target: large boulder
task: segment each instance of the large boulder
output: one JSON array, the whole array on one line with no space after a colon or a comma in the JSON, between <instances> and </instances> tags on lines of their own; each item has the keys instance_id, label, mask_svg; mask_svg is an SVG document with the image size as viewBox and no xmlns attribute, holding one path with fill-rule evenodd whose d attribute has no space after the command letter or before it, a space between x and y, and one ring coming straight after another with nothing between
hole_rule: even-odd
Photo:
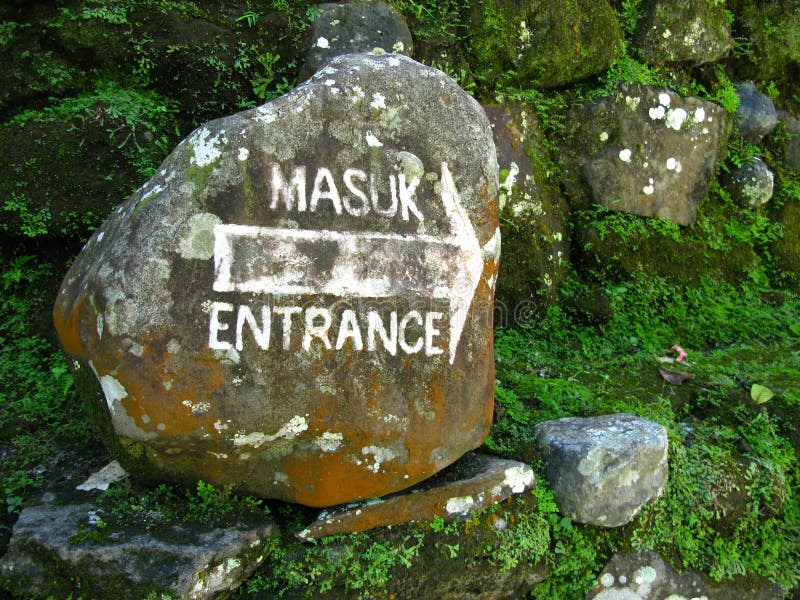
<instances>
[{"instance_id":1,"label":"large boulder","mask_svg":"<svg viewBox=\"0 0 800 600\"><path fill-rule=\"evenodd\" d=\"M560 511L576 521L606 527L617 527L630 522L643 506L652 499L660 496L666 485L668 466L668 442L666 428L649 420L625 414L588 418L566 418L539 423L534 428L537 446L546 465L546 477L555 495Z\"/></svg>"},{"instance_id":2,"label":"large boulder","mask_svg":"<svg viewBox=\"0 0 800 600\"><path fill-rule=\"evenodd\" d=\"M694 221L698 205L706 196L730 130L729 119L724 109L717 104L692 97L681 97L673 92L648 86L622 84L614 95L591 102L572 113L566 139L570 139L571 155L567 157L567 180L573 183L571 198L579 203L597 203L613 211L623 211L642 216L666 218L680 225L689 225ZM588 198L582 200L581 181L589 190Z\"/></svg>"},{"instance_id":3,"label":"large boulder","mask_svg":"<svg viewBox=\"0 0 800 600\"><path fill-rule=\"evenodd\" d=\"M310 48L304 64L300 71L301 80L310 77L326 62L332 57L348 53L371 52L375 49L412 55L413 45L411 34L402 16L386 3L378 1L352 3L324 3L317 6L318 13L310 29Z\"/></svg>"},{"instance_id":4,"label":"large boulder","mask_svg":"<svg viewBox=\"0 0 800 600\"><path fill-rule=\"evenodd\" d=\"M308 82L270 104L202 125L175 149L151 180L117 209L94 234L66 277L54 310L56 327L92 416L109 448L127 470L147 480L205 481L264 496L321 507L386 494L423 480L482 443L491 424L494 386L492 303L499 257L496 154L488 121L481 107L446 75L400 55L354 55L337 57Z\"/></svg>"},{"instance_id":5,"label":"large boulder","mask_svg":"<svg viewBox=\"0 0 800 600\"><path fill-rule=\"evenodd\" d=\"M479 79L493 81L503 73L526 87L552 87L567 84L605 71L619 54L622 46L622 33L614 11L607 0L571 0L567 1L547 0L487 0L473 5L469 16L470 28L469 53L473 71Z\"/></svg>"},{"instance_id":6,"label":"large boulder","mask_svg":"<svg viewBox=\"0 0 800 600\"><path fill-rule=\"evenodd\" d=\"M672 0L646 0L641 5L645 13L643 18L638 22L635 35L635 43L645 61L650 64L661 65L676 62L685 62L695 65L710 63L722 59L730 50L734 43L724 5L711 3L704 0L691 0L680 2Z\"/></svg>"}]
</instances>

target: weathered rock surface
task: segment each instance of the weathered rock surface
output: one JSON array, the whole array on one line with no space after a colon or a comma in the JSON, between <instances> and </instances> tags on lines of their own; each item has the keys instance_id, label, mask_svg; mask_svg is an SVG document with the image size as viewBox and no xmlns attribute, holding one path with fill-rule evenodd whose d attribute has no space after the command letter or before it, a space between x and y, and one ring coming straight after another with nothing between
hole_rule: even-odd
<instances>
[{"instance_id":1,"label":"weathered rock surface","mask_svg":"<svg viewBox=\"0 0 800 600\"><path fill-rule=\"evenodd\" d=\"M705 0L690 0L678 3L667 0L646 0L641 5L646 14L638 23L636 31L636 45L639 49L642 57L648 64L659 65L675 62L686 62L697 65L718 61L728 54L734 43L723 4L711 4Z\"/></svg>"},{"instance_id":2,"label":"weathered rock surface","mask_svg":"<svg viewBox=\"0 0 800 600\"><path fill-rule=\"evenodd\" d=\"M235 485L239 491L317 506L327 506L392 493L429 477L482 443L491 424L494 374L491 314L499 251L496 154L488 121L481 107L446 75L403 56L345 55L334 60L307 83L270 104L203 125L180 144L151 179L97 230L67 275L54 310L55 324L87 404L106 444L127 470L143 479Z\"/></svg>"},{"instance_id":3,"label":"weathered rock surface","mask_svg":"<svg viewBox=\"0 0 800 600\"><path fill-rule=\"evenodd\" d=\"M735 86L739 102L734 121L736 127L740 134L750 143L757 144L778 125L778 113L771 99L759 91L751 81Z\"/></svg>"},{"instance_id":4,"label":"weathered rock surface","mask_svg":"<svg viewBox=\"0 0 800 600\"><path fill-rule=\"evenodd\" d=\"M546 475L561 512L578 522L608 527L616 527L629 523L645 504L662 493L666 484L668 468L668 439L664 427L651 421L627 414L586 418L566 418L540 423L535 426L536 443L547 467Z\"/></svg>"},{"instance_id":5,"label":"weathered rock surface","mask_svg":"<svg viewBox=\"0 0 800 600\"><path fill-rule=\"evenodd\" d=\"M755 208L764 205L772 198L774 190L774 174L761 158L753 157L737 168L732 169L725 178L725 185L734 200L743 206Z\"/></svg>"},{"instance_id":6,"label":"weathered rock surface","mask_svg":"<svg viewBox=\"0 0 800 600\"><path fill-rule=\"evenodd\" d=\"M605 0L572 0L565 2L556 0L534 1L487 0L473 5L470 18L470 48L473 70L478 78L492 81L505 71L516 81L530 87L553 87L576 81L606 70L621 49L622 33L611 5Z\"/></svg>"},{"instance_id":7,"label":"weathered rock surface","mask_svg":"<svg viewBox=\"0 0 800 600\"><path fill-rule=\"evenodd\" d=\"M95 598L139 600L153 594L196 600L211 598L219 593L236 589L263 561L267 551L265 546L274 532L269 520L257 525L245 525L207 530L176 526L163 533L129 530L118 531L93 541L90 534L101 517L97 505L88 498L84 501L70 503L52 502L23 509L16 524L8 550L0 562L0 577L6 578L13 593L23 596L66 598L72 594Z\"/></svg>"},{"instance_id":8,"label":"weathered rock surface","mask_svg":"<svg viewBox=\"0 0 800 600\"><path fill-rule=\"evenodd\" d=\"M492 125L501 176L499 210L503 243L503 257L498 278L495 312L497 325L530 323L537 310L556 298L569 266L569 233L567 227L568 208L555 183L548 179L549 170L548 153L542 142L543 137L537 117L518 104L487 106L486 111Z\"/></svg>"},{"instance_id":9,"label":"weathered rock surface","mask_svg":"<svg viewBox=\"0 0 800 600\"><path fill-rule=\"evenodd\" d=\"M694 221L698 204L704 199L729 132L727 114L719 105L692 97L683 98L672 92L652 87L623 84L614 95L588 104L572 115L567 139L572 139L573 157L568 159L567 172L573 181L583 177L591 191L591 199L611 210L630 212L637 215L663 217L685 226Z\"/></svg>"},{"instance_id":10,"label":"weathered rock surface","mask_svg":"<svg viewBox=\"0 0 800 600\"><path fill-rule=\"evenodd\" d=\"M696 574L691 572L675 573L656 552L645 550L641 552L613 556L599 577L598 584L586 595L586 600L685 600L689 599L726 600L734 598L744 600L777 600L783 597L781 590L776 586L765 583L755 583L751 581L741 581L719 584L705 582Z\"/></svg>"},{"instance_id":11,"label":"weathered rock surface","mask_svg":"<svg viewBox=\"0 0 800 600\"><path fill-rule=\"evenodd\" d=\"M317 6L320 12L312 24L309 38L311 46L304 64L300 71L300 80L306 79L311 76L326 62L335 56L351 53L369 53L378 48L387 53L396 52L411 56L413 52L413 41L408 27L400 14L384 2L371 1L351 3L325 3Z\"/></svg>"},{"instance_id":12,"label":"weathered rock surface","mask_svg":"<svg viewBox=\"0 0 800 600\"><path fill-rule=\"evenodd\" d=\"M502 501L514 494L520 494L533 488L536 482L533 470L525 463L469 453L444 472L412 489L380 499L322 512L317 519L298 535L302 539L313 539L340 533L347 533L414 521L430 521L437 515L448 521L466 517L476 511Z\"/></svg>"}]
</instances>

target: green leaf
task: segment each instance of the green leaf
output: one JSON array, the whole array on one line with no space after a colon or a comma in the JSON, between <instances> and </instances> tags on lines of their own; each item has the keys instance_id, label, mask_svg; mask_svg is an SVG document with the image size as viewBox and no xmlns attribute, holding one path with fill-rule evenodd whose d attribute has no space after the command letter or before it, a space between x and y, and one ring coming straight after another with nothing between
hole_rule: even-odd
<instances>
[{"instance_id":1,"label":"green leaf","mask_svg":"<svg viewBox=\"0 0 800 600\"><path fill-rule=\"evenodd\" d=\"M767 387L759 384L753 384L751 388L751 397L753 401L759 404L763 404L769 401L775 394Z\"/></svg>"}]
</instances>

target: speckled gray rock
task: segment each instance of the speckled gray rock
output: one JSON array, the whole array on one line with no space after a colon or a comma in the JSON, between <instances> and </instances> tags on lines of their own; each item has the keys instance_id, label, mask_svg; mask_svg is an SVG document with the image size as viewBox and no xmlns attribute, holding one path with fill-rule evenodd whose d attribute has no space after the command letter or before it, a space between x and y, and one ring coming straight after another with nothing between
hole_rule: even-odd
<instances>
[{"instance_id":1,"label":"speckled gray rock","mask_svg":"<svg viewBox=\"0 0 800 600\"><path fill-rule=\"evenodd\" d=\"M560 511L576 521L607 527L617 527L630 522L644 504L662 494L668 474L668 442L666 429L657 423L628 414L620 414L588 418L567 418L539 423L534 428L537 446L546 465L546 477L555 494Z\"/></svg>"},{"instance_id":2,"label":"speckled gray rock","mask_svg":"<svg viewBox=\"0 0 800 600\"><path fill-rule=\"evenodd\" d=\"M300 71L300 80L305 79L313 75L316 70L333 57L345 54L363 52L368 53L378 49L387 53L395 52L411 56L413 51L413 43L411 34L402 16L386 3L372 0L367 2L323 3L314 8L320 10L310 29L310 47L305 62Z\"/></svg>"},{"instance_id":3,"label":"speckled gray rock","mask_svg":"<svg viewBox=\"0 0 800 600\"><path fill-rule=\"evenodd\" d=\"M328 506L393 493L431 476L483 442L492 423L494 387L492 308L500 247L497 213L497 159L489 123L481 106L445 74L402 55L351 54L334 58L308 82L270 104L208 123L190 134L167 158L154 177L121 206L95 233L66 276L54 310L55 324L90 413L110 451L131 475L151 481L175 480L192 486L198 479L216 485L232 484L241 492L317 506Z\"/></svg>"},{"instance_id":4,"label":"speckled gray rock","mask_svg":"<svg viewBox=\"0 0 800 600\"><path fill-rule=\"evenodd\" d=\"M745 162L742 166L731 170L725 178L725 187L730 192L733 199L742 206L754 208L764 205L772 198L774 189L774 174L761 158L753 157Z\"/></svg>"},{"instance_id":5,"label":"speckled gray rock","mask_svg":"<svg viewBox=\"0 0 800 600\"><path fill-rule=\"evenodd\" d=\"M574 201L601 204L611 210L630 212L637 215L662 217L683 225L690 225L696 217L697 205L705 198L723 147L730 130L729 120L725 111L717 104L692 97L681 97L673 92L652 87L625 84L613 95L590 103L571 114L567 138L572 140L566 157L567 177L577 189L571 190ZM588 187L589 197L584 200L580 180Z\"/></svg>"},{"instance_id":6,"label":"speckled gray rock","mask_svg":"<svg viewBox=\"0 0 800 600\"><path fill-rule=\"evenodd\" d=\"M723 3L713 4L703 0L685 0L679 3L672 0L645 0L640 7L645 11L645 16L638 22L635 39L643 59L650 64L660 65L676 62L686 62L694 65L698 65L717 61L725 56L733 46L733 40Z\"/></svg>"},{"instance_id":7,"label":"speckled gray rock","mask_svg":"<svg viewBox=\"0 0 800 600\"><path fill-rule=\"evenodd\" d=\"M721 600L779 600L784 596L778 586L748 580L717 584L703 581L697 574L689 571L677 573L657 554L649 549L641 552L613 556L598 578L598 584L586 595L586 600L688 600L692 599Z\"/></svg>"},{"instance_id":8,"label":"speckled gray rock","mask_svg":"<svg viewBox=\"0 0 800 600\"><path fill-rule=\"evenodd\" d=\"M773 102L769 97L761 93L751 81L736 86L736 91L739 98L739 103L735 117L735 125L740 134L749 142L757 144L778 125L778 114Z\"/></svg>"},{"instance_id":9,"label":"speckled gray rock","mask_svg":"<svg viewBox=\"0 0 800 600\"><path fill-rule=\"evenodd\" d=\"M132 600L164 594L182 599L200 600L212 598L222 592L236 589L266 558L268 541L273 534L273 525L265 518L264 523L209 529L175 527L158 534L141 530L127 529L116 532L97 529L96 523L107 517L89 498L65 502L61 499L24 509L15 525L8 550L0 562L0 576L10 583L10 590L22 597L67 597L71 592L86 598ZM79 538L94 531L99 542Z\"/></svg>"}]
</instances>

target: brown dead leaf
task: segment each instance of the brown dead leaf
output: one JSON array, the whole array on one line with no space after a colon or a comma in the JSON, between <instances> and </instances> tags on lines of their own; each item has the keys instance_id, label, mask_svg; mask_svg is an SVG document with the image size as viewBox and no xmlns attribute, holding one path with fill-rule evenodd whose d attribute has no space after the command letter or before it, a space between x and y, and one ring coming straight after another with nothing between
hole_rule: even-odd
<instances>
[{"instance_id":1,"label":"brown dead leaf","mask_svg":"<svg viewBox=\"0 0 800 600\"><path fill-rule=\"evenodd\" d=\"M682 385L684 382L692 377L692 374L679 371L671 370L659 367L659 372L663 379L669 383L673 385Z\"/></svg>"}]
</instances>

